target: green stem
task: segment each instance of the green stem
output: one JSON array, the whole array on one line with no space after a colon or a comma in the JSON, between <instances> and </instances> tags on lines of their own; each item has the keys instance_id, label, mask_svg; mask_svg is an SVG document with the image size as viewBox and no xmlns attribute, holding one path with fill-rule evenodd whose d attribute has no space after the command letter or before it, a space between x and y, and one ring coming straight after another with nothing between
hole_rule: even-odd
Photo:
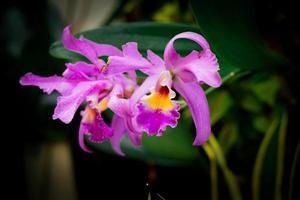
<instances>
[{"instance_id":1,"label":"green stem","mask_svg":"<svg viewBox=\"0 0 300 200\"><path fill-rule=\"evenodd\" d=\"M286 129L287 131L288 116L286 112L285 112L281 120L280 125L278 141L278 149L277 156L278 154L277 161L277 169L275 185L275 193L274 195L276 200L280 200L282 199L282 195L281 190L283 176L284 168L284 161L285 147Z\"/></svg>"},{"instance_id":2,"label":"green stem","mask_svg":"<svg viewBox=\"0 0 300 200\"><path fill-rule=\"evenodd\" d=\"M241 200L242 198L238 184L238 183L235 176L232 172L227 165L227 163L225 157L221 148L217 140L213 134L212 133L209 139L209 143L216 157L216 159L220 167L220 168L224 175L225 180L227 183L231 199L236 200Z\"/></svg>"},{"instance_id":3,"label":"green stem","mask_svg":"<svg viewBox=\"0 0 300 200\"><path fill-rule=\"evenodd\" d=\"M252 179L252 189L253 199L255 200L259 200L260 194L260 180L263 164L264 159L267 151L267 148L275 132L279 122L279 118L277 115L274 120L272 122L269 128L266 133L260 146L257 154L254 166L253 174Z\"/></svg>"},{"instance_id":4,"label":"green stem","mask_svg":"<svg viewBox=\"0 0 300 200\"><path fill-rule=\"evenodd\" d=\"M210 146L207 143L202 146L208 157L210 162L210 167L211 185L211 199L213 200L217 200L218 198L218 194L217 177L217 166L216 157L214 152Z\"/></svg>"},{"instance_id":5,"label":"green stem","mask_svg":"<svg viewBox=\"0 0 300 200\"><path fill-rule=\"evenodd\" d=\"M289 182L289 199L291 200L294 198L292 197L293 191L293 185L296 171L297 167L297 162L299 157L300 149L300 142L299 140L297 145L295 154L292 164L291 172Z\"/></svg>"}]
</instances>

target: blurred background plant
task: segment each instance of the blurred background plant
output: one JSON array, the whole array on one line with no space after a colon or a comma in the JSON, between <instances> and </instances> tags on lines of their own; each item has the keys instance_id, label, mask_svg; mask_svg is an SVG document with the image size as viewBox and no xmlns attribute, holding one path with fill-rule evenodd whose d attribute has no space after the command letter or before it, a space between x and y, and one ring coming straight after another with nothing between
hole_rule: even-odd
<instances>
[{"instance_id":1,"label":"blurred background plant","mask_svg":"<svg viewBox=\"0 0 300 200\"><path fill-rule=\"evenodd\" d=\"M299 102L297 95L299 84L297 75L299 44L299 36L296 6L291 2L249 1L193 0L189 1L171 0L150 1L136 0L73 0L49 0L47 1L25 2L11 1L1 8L1 58L4 70L3 94L10 100L4 104L5 123L9 130L1 133L5 136L3 140L7 146L4 152L5 165L13 171L6 182L7 188L20 188L19 193L10 193L10 196L19 195L26 199L89 199L94 197L105 199L214 199L296 199L300 197L296 189L299 163L299 138L296 133ZM207 88L206 92L209 101L213 134L208 143L199 148L192 146L194 131L190 114L187 109L182 109L182 117L176 129L168 129L163 137L143 137L143 146L139 148L133 147L125 137L122 142L122 148L128 157L123 158L116 156L112 151L109 143L95 144L85 141L97 152L91 155L83 152L79 149L77 142L78 117L68 126L51 119L56 96L44 96L35 88L22 88L18 83L19 77L28 71L43 75L60 74L64 67L64 62L82 59L81 57L64 49L59 41L63 27L71 23L75 33L83 32L86 37L97 42L114 44L119 47L125 42L134 41L139 42L139 49L144 53L149 48L161 55L168 40L177 33L184 31L193 31L203 34L210 43L219 60L223 84L221 88L214 90ZM179 39L175 45L178 51L184 55L196 47L194 43Z\"/></svg>"}]
</instances>

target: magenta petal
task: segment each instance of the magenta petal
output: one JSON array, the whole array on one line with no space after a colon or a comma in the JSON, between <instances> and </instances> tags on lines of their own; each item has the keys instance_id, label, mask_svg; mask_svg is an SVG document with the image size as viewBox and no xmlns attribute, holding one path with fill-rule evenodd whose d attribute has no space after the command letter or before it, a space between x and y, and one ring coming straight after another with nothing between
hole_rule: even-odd
<instances>
[{"instance_id":1,"label":"magenta petal","mask_svg":"<svg viewBox=\"0 0 300 200\"><path fill-rule=\"evenodd\" d=\"M67 69L63 72L63 76L66 78L76 80L91 80L97 77L100 73L100 71L98 67L92 64L88 64L84 62L80 61L79 62L73 63L67 63L66 65ZM104 62L99 60L100 64L102 62L103 66L105 64Z\"/></svg>"},{"instance_id":2,"label":"magenta petal","mask_svg":"<svg viewBox=\"0 0 300 200\"><path fill-rule=\"evenodd\" d=\"M90 135L90 136L89 140L96 143L101 143L110 138L113 136L113 132L111 128L106 124L100 114L97 114L95 120L92 124L88 123L83 123L83 126L86 126L86 128L88 131Z\"/></svg>"},{"instance_id":3,"label":"magenta petal","mask_svg":"<svg viewBox=\"0 0 300 200\"><path fill-rule=\"evenodd\" d=\"M65 123L69 123L72 119L76 111L80 105L85 99L87 96L100 91L101 90L105 89L107 86L107 84L103 82L99 81L85 81L87 82L82 82L77 85L72 91L70 95L66 96L58 97L57 104L57 105L54 112L53 119L59 119Z\"/></svg>"},{"instance_id":4,"label":"magenta petal","mask_svg":"<svg viewBox=\"0 0 300 200\"><path fill-rule=\"evenodd\" d=\"M43 77L30 73L26 73L20 80L20 84L24 86L37 86L41 89L48 94L52 93L55 89L56 90L63 95L65 95L69 94L76 84L76 82L71 80L66 79L66 78L54 75L54 76L47 77Z\"/></svg>"},{"instance_id":5,"label":"magenta petal","mask_svg":"<svg viewBox=\"0 0 300 200\"><path fill-rule=\"evenodd\" d=\"M166 46L164 53L164 59L166 63L167 68L172 68L178 60L180 57L180 56L176 51L174 47L174 44L175 40L180 39L187 39L192 40L198 44L204 49L202 50L208 49L210 48L208 43L204 37L196 33L190 32L184 32L175 36L170 40Z\"/></svg>"},{"instance_id":6,"label":"magenta petal","mask_svg":"<svg viewBox=\"0 0 300 200\"><path fill-rule=\"evenodd\" d=\"M92 153L92 150L88 149L90 148L86 146L85 143L84 137L86 133L87 134L89 132L88 127L81 121L80 125L78 138L79 140L79 144L82 150L83 149L85 152Z\"/></svg>"},{"instance_id":7,"label":"magenta petal","mask_svg":"<svg viewBox=\"0 0 300 200\"><path fill-rule=\"evenodd\" d=\"M221 78L218 72L219 68L219 65L216 56L208 49L206 49L199 54L198 58L194 58L186 59L182 62L181 61L181 66L178 65L178 72L176 73L182 80L189 81L193 81L195 76L197 82L203 82L213 87L219 87L221 84ZM186 75L189 71L193 76L191 80L187 79Z\"/></svg>"},{"instance_id":8,"label":"magenta petal","mask_svg":"<svg viewBox=\"0 0 300 200\"><path fill-rule=\"evenodd\" d=\"M147 109L144 105L140 103L138 106L139 113L137 117L137 121L138 125L140 125L146 133L152 136L157 134L158 136L162 135L163 131L165 131L165 130L167 126L172 126L170 127L175 128L177 124L177 120L179 119L180 115L178 111L180 107L178 104L175 109L170 111L166 113L161 110L153 110Z\"/></svg>"},{"instance_id":9,"label":"magenta petal","mask_svg":"<svg viewBox=\"0 0 300 200\"><path fill-rule=\"evenodd\" d=\"M80 54L88 58L91 62L95 64L99 67L101 67L101 63L99 61L98 57L106 55L108 56L113 55L121 55L121 51L111 45L102 44L98 44L82 37L78 39L74 37L71 33L71 29L69 25L64 29L63 34L63 39L62 37L64 47L69 50Z\"/></svg>"},{"instance_id":10,"label":"magenta petal","mask_svg":"<svg viewBox=\"0 0 300 200\"><path fill-rule=\"evenodd\" d=\"M184 98L191 112L194 123L196 127L197 134L193 144L196 145L200 145L206 142L208 139L211 132L210 120L210 116L208 103L206 98L205 93L201 87L196 83L191 82L187 83L183 82L180 78L176 78L174 82L174 87L179 94Z\"/></svg>"},{"instance_id":11,"label":"magenta petal","mask_svg":"<svg viewBox=\"0 0 300 200\"><path fill-rule=\"evenodd\" d=\"M153 88L154 88L159 79L161 75L160 73L158 74L157 74L150 76L147 77L139 88L137 88L133 94L130 99L130 104L131 106L135 106L139 100Z\"/></svg>"},{"instance_id":12,"label":"magenta petal","mask_svg":"<svg viewBox=\"0 0 300 200\"><path fill-rule=\"evenodd\" d=\"M122 156L124 156L124 154L121 149L120 145L122 137L125 133L125 127L123 118L119 117L118 115L114 115L112 121L111 127L113 131L113 136L111 138L111 142L113 150L117 153Z\"/></svg>"},{"instance_id":13,"label":"magenta petal","mask_svg":"<svg viewBox=\"0 0 300 200\"><path fill-rule=\"evenodd\" d=\"M150 50L147 50L147 57L149 61L154 65L152 66L156 68L156 70L164 70L165 69L165 65L163 60L160 57ZM158 74L159 71L157 71Z\"/></svg>"},{"instance_id":14,"label":"magenta petal","mask_svg":"<svg viewBox=\"0 0 300 200\"><path fill-rule=\"evenodd\" d=\"M107 68L106 73L111 75L114 74L127 72L137 70L139 70L147 74L153 74L157 72L153 67L153 65L146 59L142 57L138 50L137 43L133 42L129 42L122 46L123 52L123 56L110 56L109 59L109 64Z\"/></svg>"}]
</instances>

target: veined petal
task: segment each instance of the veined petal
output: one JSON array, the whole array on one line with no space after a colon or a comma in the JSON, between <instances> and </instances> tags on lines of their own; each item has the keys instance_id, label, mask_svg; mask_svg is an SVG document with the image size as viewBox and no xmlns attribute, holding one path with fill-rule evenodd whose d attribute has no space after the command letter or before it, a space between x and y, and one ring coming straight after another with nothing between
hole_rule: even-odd
<instances>
[{"instance_id":1,"label":"veined petal","mask_svg":"<svg viewBox=\"0 0 300 200\"><path fill-rule=\"evenodd\" d=\"M211 49L207 49L199 53L199 58L193 58L188 61L186 58L184 62L183 61L181 66L178 65L178 66L175 73L183 80L186 82L195 81L202 83L203 82L213 87L219 87L221 84L221 77L219 73L218 74L219 66L216 56L209 50ZM189 72L192 76L188 77L185 75Z\"/></svg>"},{"instance_id":2,"label":"veined petal","mask_svg":"<svg viewBox=\"0 0 300 200\"><path fill-rule=\"evenodd\" d=\"M107 82L101 81L86 81L84 82L80 82L72 91L68 96L64 96L58 97L57 104L57 105L54 112L53 119L59 119L65 123L69 123L72 119L76 111L80 105L86 98L88 96L98 92L102 90L104 90L108 87L109 87Z\"/></svg>"},{"instance_id":3,"label":"veined petal","mask_svg":"<svg viewBox=\"0 0 300 200\"><path fill-rule=\"evenodd\" d=\"M100 69L93 64L88 64L84 62L80 61L79 62L73 63L67 63L66 65L67 69L63 72L63 76L69 79L78 80L92 80L96 78L100 73ZM101 62L102 62L103 65L106 64L102 61L98 61Z\"/></svg>"},{"instance_id":4,"label":"veined petal","mask_svg":"<svg viewBox=\"0 0 300 200\"><path fill-rule=\"evenodd\" d=\"M20 80L20 84L24 86L37 86L41 89L46 93L49 94L56 90L62 95L66 95L70 93L77 83L78 82L67 79L63 77L57 76L56 75L48 77L43 77L30 73L26 73Z\"/></svg>"},{"instance_id":5,"label":"veined petal","mask_svg":"<svg viewBox=\"0 0 300 200\"><path fill-rule=\"evenodd\" d=\"M206 98L205 93L201 87L196 83L194 82L190 82L186 83L181 80L181 79L177 77L173 83L174 87L179 94L184 98L191 112L194 123L196 127L197 134L193 144L196 145L200 145L206 142L208 139L211 132L210 120L210 116L208 103Z\"/></svg>"},{"instance_id":6,"label":"veined petal","mask_svg":"<svg viewBox=\"0 0 300 200\"><path fill-rule=\"evenodd\" d=\"M113 55L121 55L121 51L115 47L111 45L102 44L98 44L82 37L78 39L74 37L71 33L71 28L72 27L68 26L64 29L62 39L64 47L67 49L80 54L88 58L91 62L95 64L99 67L102 67L100 62L99 61L98 57L106 55L108 56Z\"/></svg>"},{"instance_id":7,"label":"veined petal","mask_svg":"<svg viewBox=\"0 0 300 200\"><path fill-rule=\"evenodd\" d=\"M200 45L203 49L203 50L208 49L210 48L208 43L204 37L199 34L192 32L185 32L178 34L171 39L166 46L164 53L164 59L166 63L166 67L169 68L173 68L180 57L180 56L176 51L174 47L174 44L175 40L180 39L188 39L193 41Z\"/></svg>"},{"instance_id":8,"label":"veined petal","mask_svg":"<svg viewBox=\"0 0 300 200\"><path fill-rule=\"evenodd\" d=\"M106 73L110 75L115 74L127 72L137 70L139 70L149 75L156 73L155 68L152 64L139 53L137 43L133 42L129 42L122 46L123 52L123 56L110 56L109 59L108 66L106 70Z\"/></svg>"}]
</instances>

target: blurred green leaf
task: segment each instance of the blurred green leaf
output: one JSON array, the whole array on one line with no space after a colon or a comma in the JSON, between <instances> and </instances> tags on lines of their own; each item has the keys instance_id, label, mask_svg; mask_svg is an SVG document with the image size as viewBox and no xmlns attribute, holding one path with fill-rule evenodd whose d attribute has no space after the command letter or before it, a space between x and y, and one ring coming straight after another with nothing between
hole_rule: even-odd
<instances>
[{"instance_id":1,"label":"blurred green leaf","mask_svg":"<svg viewBox=\"0 0 300 200\"><path fill-rule=\"evenodd\" d=\"M261 113L263 109L263 105L262 104L253 94L244 92L245 93L242 99L241 100L240 105L241 103L242 108L251 113Z\"/></svg>"},{"instance_id":2,"label":"blurred green leaf","mask_svg":"<svg viewBox=\"0 0 300 200\"><path fill-rule=\"evenodd\" d=\"M211 124L213 125L217 122L224 116L226 115L233 103L233 101L231 97L227 91L217 91L219 92L212 93L207 97L208 99L210 109L211 119Z\"/></svg>"},{"instance_id":3,"label":"blurred green leaf","mask_svg":"<svg viewBox=\"0 0 300 200\"><path fill-rule=\"evenodd\" d=\"M248 82L250 83L250 87L252 91L256 96L259 100L269 105L269 106L273 106L275 102L276 98L276 94L277 95L280 88L280 85L278 81L275 77L268 77L263 80L255 82L254 81Z\"/></svg>"},{"instance_id":4,"label":"blurred green leaf","mask_svg":"<svg viewBox=\"0 0 300 200\"><path fill-rule=\"evenodd\" d=\"M269 124L270 124L268 119L267 116L263 115L255 115L253 119L253 125L256 130L262 133L265 133L269 126Z\"/></svg>"},{"instance_id":5,"label":"blurred green leaf","mask_svg":"<svg viewBox=\"0 0 300 200\"><path fill-rule=\"evenodd\" d=\"M221 131L219 132L218 139L220 145L225 155L227 154L236 143L238 140L238 135L239 133L238 126L237 122L233 121L227 121L227 122L223 124Z\"/></svg>"},{"instance_id":6,"label":"blurred green leaf","mask_svg":"<svg viewBox=\"0 0 300 200\"><path fill-rule=\"evenodd\" d=\"M227 64L243 69L262 69L270 67L278 66L285 61L282 57L269 50L264 43L255 23L255 18L251 1L247 0L243 1L235 0L224 1L220 0L205 0L199 1L195 0L191 0L191 7L202 33L207 38L216 54L218 55L221 64L226 62Z\"/></svg>"}]
</instances>

